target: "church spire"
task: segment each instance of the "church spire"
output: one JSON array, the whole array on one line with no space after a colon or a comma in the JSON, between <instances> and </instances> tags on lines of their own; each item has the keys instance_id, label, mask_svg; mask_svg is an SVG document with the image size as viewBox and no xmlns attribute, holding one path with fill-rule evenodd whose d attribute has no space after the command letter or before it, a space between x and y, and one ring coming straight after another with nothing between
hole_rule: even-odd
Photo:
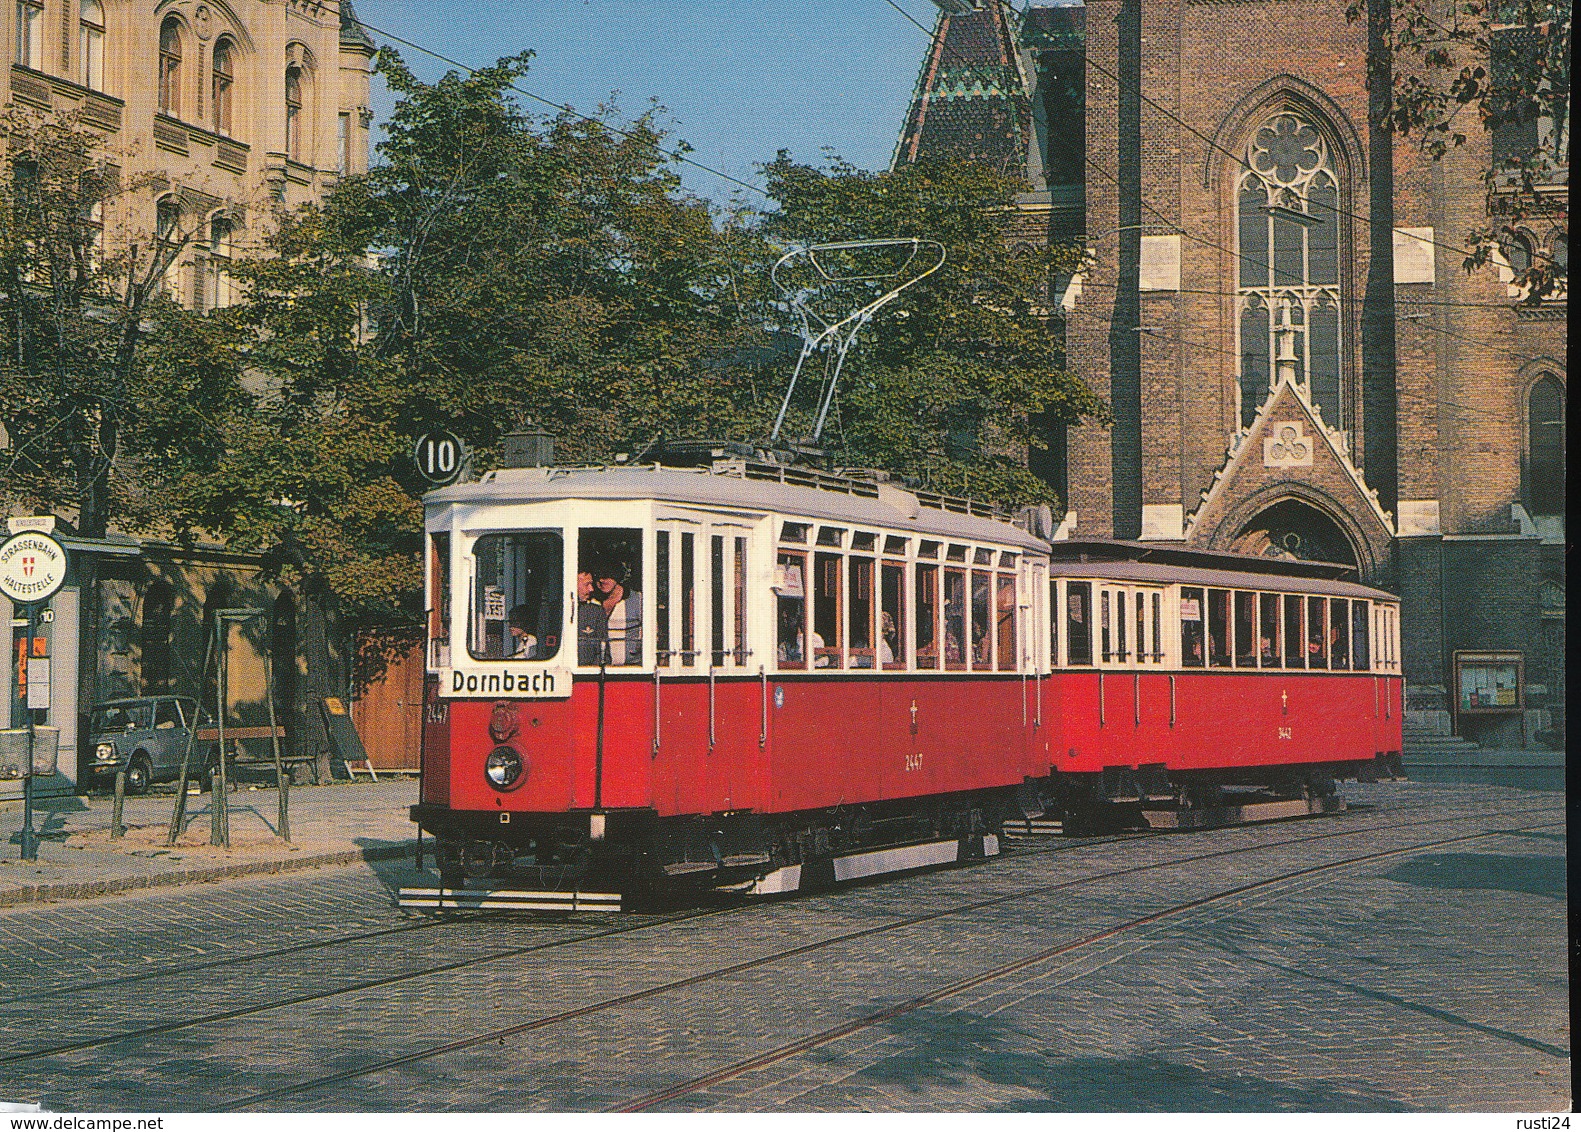
<instances>
[{"instance_id":1,"label":"church spire","mask_svg":"<svg viewBox=\"0 0 1581 1132\"><path fill-rule=\"evenodd\" d=\"M1025 174L1031 117L1029 87L1018 56L1011 9L999 0L935 0L941 10L891 167L933 158L964 158L987 162L1006 172Z\"/></svg>"}]
</instances>

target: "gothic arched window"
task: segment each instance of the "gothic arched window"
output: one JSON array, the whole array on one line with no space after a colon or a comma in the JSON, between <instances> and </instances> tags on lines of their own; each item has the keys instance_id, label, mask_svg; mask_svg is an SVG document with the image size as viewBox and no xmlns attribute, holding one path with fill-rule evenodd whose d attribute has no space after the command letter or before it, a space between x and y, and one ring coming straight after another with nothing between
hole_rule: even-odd
<instances>
[{"instance_id":1,"label":"gothic arched window","mask_svg":"<svg viewBox=\"0 0 1581 1132\"><path fill-rule=\"evenodd\" d=\"M94 90L104 90L103 58L105 34L105 22L103 6L100 0L82 0L79 10L79 61L83 85Z\"/></svg>"},{"instance_id":2,"label":"gothic arched window","mask_svg":"<svg viewBox=\"0 0 1581 1132\"><path fill-rule=\"evenodd\" d=\"M1340 327L1342 323L1339 269L1341 242L1338 177L1329 143L1317 126L1295 111L1283 109L1271 114L1252 132L1243 152L1243 169L1237 181L1236 206L1238 242L1237 315L1241 428L1249 427L1269 391L1287 378L1303 388L1331 427L1346 427L1342 417Z\"/></svg>"},{"instance_id":3,"label":"gothic arched window","mask_svg":"<svg viewBox=\"0 0 1581 1132\"><path fill-rule=\"evenodd\" d=\"M1563 515L1565 507L1565 391L1558 379L1546 372L1531 387L1528 397L1528 499L1532 515Z\"/></svg>"}]
</instances>

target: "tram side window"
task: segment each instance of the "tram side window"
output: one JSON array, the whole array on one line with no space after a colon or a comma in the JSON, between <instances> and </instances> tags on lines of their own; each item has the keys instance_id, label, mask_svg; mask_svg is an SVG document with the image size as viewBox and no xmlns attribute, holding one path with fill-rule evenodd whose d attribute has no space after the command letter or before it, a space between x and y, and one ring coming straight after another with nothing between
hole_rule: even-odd
<instances>
[{"instance_id":1,"label":"tram side window","mask_svg":"<svg viewBox=\"0 0 1581 1132\"><path fill-rule=\"evenodd\" d=\"M548 660L559 654L561 639L563 540L560 531L539 530L489 534L478 539L472 549L476 567L475 604L471 612L468 648L474 659L501 659L509 657L532 660Z\"/></svg>"},{"instance_id":2,"label":"tram side window","mask_svg":"<svg viewBox=\"0 0 1581 1132\"><path fill-rule=\"evenodd\" d=\"M1263 593L1258 596L1260 613L1259 632L1259 657L1261 666L1267 668L1280 668L1280 636L1279 627L1280 595Z\"/></svg>"},{"instance_id":3,"label":"tram side window","mask_svg":"<svg viewBox=\"0 0 1581 1132\"><path fill-rule=\"evenodd\" d=\"M1181 638L1181 663L1183 667L1203 667L1205 662L1205 640L1203 614L1203 589L1187 587L1181 589L1180 604Z\"/></svg>"},{"instance_id":4,"label":"tram side window","mask_svg":"<svg viewBox=\"0 0 1581 1132\"><path fill-rule=\"evenodd\" d=\"M1327 614L1325 598L1313 596L1307 599L1307 668L1323 669L1328 666Z\"/></svg>"},{"instance_id":5,"label":"tram side window","mask_svg":"<svg viewBox=\"0 0 1581 1132\"><path fill-rule=\"evenodd\" d=\"M1352 656L1354 668L1359 671L1371 670L1371 661L1369 643L1369 624L1368 605L1366 601L1357 600L1351 603L1352 613Z\"/></svg>"},{"instance_id":6,"label":"tram side window","mask_svg":"<svg viewBox=\"0 0 1581 1132\"><path fill-rule=\"evenodd\" d=\"M735 641L735 661L738 666L744 666L751 652L748 645L746 603L747 539L737 536L734 540L734 570L733 574Z\"/></svg>"},{"instance_id":7,"label":"tram side window","mask_svg":"<svg viewBox=\"0 0 1581 1132\"><path fill-rule=\"evenodd\" d=\"M960 570L945 570L943 579L944 649L946 669L965 669L966 611L967 592L965 572Z\"/></svg>"},{"instance_id":8,"label":"tram side window","mask_svg":"<svg viewBox=\"0 0 1581 1132\"><path fill-rule=\"evenodd\" d=\"M601 649L603 662L611 666L636 666L642 663L643 595L641 591L642 565L642 530L626 528L582 528L578 544L578 664L599 664ZM581 592L584 574L592 579L594 589L588 600Z\"/></svg>"},{"instance_id":9,"label":"tram side window","mask_svg":"<svg viewBox=\"0 0 1581 1132\"><path fill-rule=\"evenodd\" d=\"M1240 667L1255 667L1257 654L1254 648L1255 636L1255 594L1244 591L1236 591L1234 597L1234 636L1235 664Z\"/></svg>"},{"instance_id":10,"label":"tram side window","mask_svg":"<svg viewBox=\"0 0 1581 1132\"><path fill-rule=\"evenodd\" d=\"M850 666L854 669L872 669L875 665L875 649L873 643L874 604L873 599L873 559L852 557L848 564L848 595Z\"/></svg>"},{"instance_id":11,"label":"tram side window","mask_svg":"<svg viewBox=\"0 0 1581 1132\"><path fill-rule=\"evenodd\" d=\"M695 625L696 602L695 587L695 533L682 531L680 549L679 610L681 623L679 634L681 662L684 667L694 666L696 654Z\"/></svg>"},{"instance_id":12,"label":"tram side window","mask_svg":"<svg viewBox=\"0 0 1581 1132\"><path fill-rule=\"evenodd\" d=\"M991 615L990 611L991 599L992 575L981 571L973 571L971 577L971 637L972 641L971 660L974 669L983 670L991 667L992 657Z\"/></svg>"},{"instance_id":13,"label":"tram side window","mask_svg":"<svg viewBox=\"0 0 1581 1132\"><path fill-rule=\"evenodd\" d=\"M1162 606L1162 599L1161 594L1154 592L1151 596L1151 603L1152 641L1153 647L1152 658L1155 663L1162 663L1164 659L1161 610Z\"/></svg>"},{"instance_id":14,"label":"tram side window","mask_svg":"<svg viewBox=\"0 0 1581 1132\"><path fill-rule=\"evenodd\" d=\"M1304 603L1299 595L1287 595L1283 597L1284 613L1284 665L1288 668L1301 668L1305 666L1305 636L1303 628L1303 613Z\"/></svg>"},{"instance_id":15,"label":"tram side window","mask_svg":"<svg viewBox=\"0 0 1581 1132\"><path fill-rule=\"evenodd\" d=\"M884 562L881 567L880 604L880 617L877 644L879 663L884 669L904 669L906 652L905 641L906 620L904 607L905 589L905 570L903 562ZM889 542L902 541L890 537Z\"/></svg>"},{"instance_id":16,"label":"tram side window","mask_svg":"<svg viewBox=\"0 0 1581 1132\"><path fill-rule=\"evenodd\" d=\"M1229 632L1231 593L1226 590L1208 590L1208 628L1209 664L1213 667L1229 667L1231 663Z\"/></svg>"},{"instance_id":17,"label":"tram side window","mask_svg":"<svg viewBox=\"0 0 1581 1132\"><path fill-rule=\"evenodd\" d=\"M1059 650L1061 610L1059 599L1059 584L1057 579L1050 578L1048 598L1049 650L1049 667L1054 668L1060 667L1060 655Z\"/></svg>"},{"instance_id":18,"label":"tram side window","mask_svg":"<svg viewBox=\"0 0 1581 1132\"><path fill-rule=\"evenodd\" d=\"M711 602L710 611L710 661L715 668L724 666L726 655L725 630L725 569L724 536L714 534L711 538L710 583Z\"/></svg>"},{"instance_id":19,"label":"tram side window","mask_svg":"<svg viewBox=\"0 0 1581 1132\"><path fill-rule=\"evenodd\" d=\"M1091 582L1068 582L1067 587L1066 614L1068 663L1072 665L1092 665L1091 612Z\"/></svg>"},{"instance_id":20,"label":"tram side window","mask_svg":"<svg viewBox=\"0 0 1581 1132\"><path fill-rule=\"evenodd\" d=\"M939 665L938 634L939 611L938 580L939 570L937 566L919 563L915 568L915 612L916 664L919 669L937 669Z\"/></svg>"},{"instance_id":21,"label":"tram side window","mask_svg":"<svg viewBox=\"0 0 1581 1132\"><path fill-rule=\"evenodd\" d=\"M1330 662L1333 669L1341 670L1350 669L1349 603L1347 599L1330 599L1331 621L1330 643L1331 651Z\"/></svg>"},{"instance_id":22,"label":"tram side window","mask_svg":"<svg viewBox=\"0 0 1581 1132\"><path fill-rule=\"evenodd\" d=\"M451 603L450 552L450 536L447 531L432 534L430 542L430 588L433 604L430 614L429 634L430 640L430 666L448 667L450 663L450 625Z\"/></svg>"},{"instance_id":23,"label":"tram side window","mask_svg":"<svg viewBox=\"0 0 1581 1132\"><path fill-rule=\"evenodd\" d=\"M805 554L779 553L776 562L774 589L776 596L777 652L778 664L784 668L803 669L807 667L805 647L806 609L805 590L805 570L806 558Z\"/></svg>"},{"instance_id":24,"label":"tram side window","mask_svg":"<svg viewBox=\"0 0 1581 1132\"><path fill-rule=\"evenodd\" d=\"M657 661L660 666L669 664L671 659L671 582L670 531L657 531L655 549L655 622Z\"/></svg>"},{"instance_id":25,"label":"tram side window","mask_svg":"<svg viewBox=\"0 0 1581 1132\"><path fill-rule=\"evenodd\" d=\"M1142 593L1137 593L1134 598L1135 604L1136 634L1136 659L1138 663L1145 663L1147 659L1146 637L1145 633L1146 625L1146 595Z\"/></svg>"},{"instance_id":26,"label":"tram side window","mask_svg":"<svg viewBox=\"0 0 1581 1132\"><path fill-rule=\"evenodd\" d=\"M1126 594L1122 591L1116 591L1115 596L1116 607L1115 611L1116 641L1116 659L1122 663L1128 659L1127 624L1126 606L1127 602Z\"/></svg>"},{"instance_id":27,"label":"tram side window","mask_svg":"<svg viewBox=\"0 0 1581 1132\"><path fill-rule=\"evenodd\" d=\"M998 670L1011 671L1017 667L1016 598L1016 579L1010 575L999 575L997 579L996 611L997 625L997 652Z\"/></svg>"},{"instance_id":28,"label":"tram side window","mask_svg":"<svg viewBox=\"0 0 1581 1132\"><path fill-rule=\"evenodd\" d=\"M841 573L842 555L817 552L814 565L813 620L812 651L814 668L839 668L842 664L841 635L840 631Z\"/></svg>"},{"instance_id":29,"label":"tram side window","mask_svg":"<svg viewBox=\"0 0 1581 1132\"><path fill-rule=\"evenodd\" d=\"M1112 658L1111 635L1111 593L1107 590L1100 590L1099 620L1100 642L1100 657L1103 662L1109 662Z\"/></svg>"}]
</instances>

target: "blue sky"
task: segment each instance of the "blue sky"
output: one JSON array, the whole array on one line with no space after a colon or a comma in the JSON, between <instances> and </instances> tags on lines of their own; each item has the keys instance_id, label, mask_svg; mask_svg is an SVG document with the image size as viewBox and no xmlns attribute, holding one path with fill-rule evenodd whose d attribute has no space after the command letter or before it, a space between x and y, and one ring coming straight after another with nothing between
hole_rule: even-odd
<instances>
[{"instance_id":1,"label":"blue sky","mask_svg":"<svg viewBox=\"0 0 1581 1132\"><path fill-rule=\"evenodd\" d=\"M444 4L393 0L355 0L356 9L379 42L381 30L473 67L528 48L537 52L532 69L520 85L535 94L588 112L618 90L618 104L630 116L643 112L654 98L668 110L675 136L694 146L694 160L759 185L755 168L784 147L798 160L819 161L826 146L861 168L887 168L928 42L926 35L883 0L807 0L800 4L711 0L663 4L646 0L452 0ZM691 190L723 202L740 189L691 166L684 175ZM432 81L451 67L396 44L419 77ZM927 0L895 0L918 22L931 29L938 10ZM373 107L379 122L389 114L393 100L380 84Z\"/></svg>"}]
</instances>

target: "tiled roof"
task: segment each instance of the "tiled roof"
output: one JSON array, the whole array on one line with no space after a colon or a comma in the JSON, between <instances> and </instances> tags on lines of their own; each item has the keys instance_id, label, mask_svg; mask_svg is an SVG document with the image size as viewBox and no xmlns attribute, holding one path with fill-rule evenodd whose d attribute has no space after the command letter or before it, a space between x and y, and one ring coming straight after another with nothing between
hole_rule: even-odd
<instances>
[{"instance_id":1,"label":"tiled roof","mask_svg":"<svg viewBox=\"0 0 1581 1132\"><path fill-rule=\"evenodd\" d=\"M918 82L893 162L896 166L928 158L956 157L980 160L1010 172L1024 172L1030 122L1029 90L1016 53L1016 44L1004 6L999 0L984 0L979 7L960 13L941 13Z\"/></svg>"}]
</instances>

